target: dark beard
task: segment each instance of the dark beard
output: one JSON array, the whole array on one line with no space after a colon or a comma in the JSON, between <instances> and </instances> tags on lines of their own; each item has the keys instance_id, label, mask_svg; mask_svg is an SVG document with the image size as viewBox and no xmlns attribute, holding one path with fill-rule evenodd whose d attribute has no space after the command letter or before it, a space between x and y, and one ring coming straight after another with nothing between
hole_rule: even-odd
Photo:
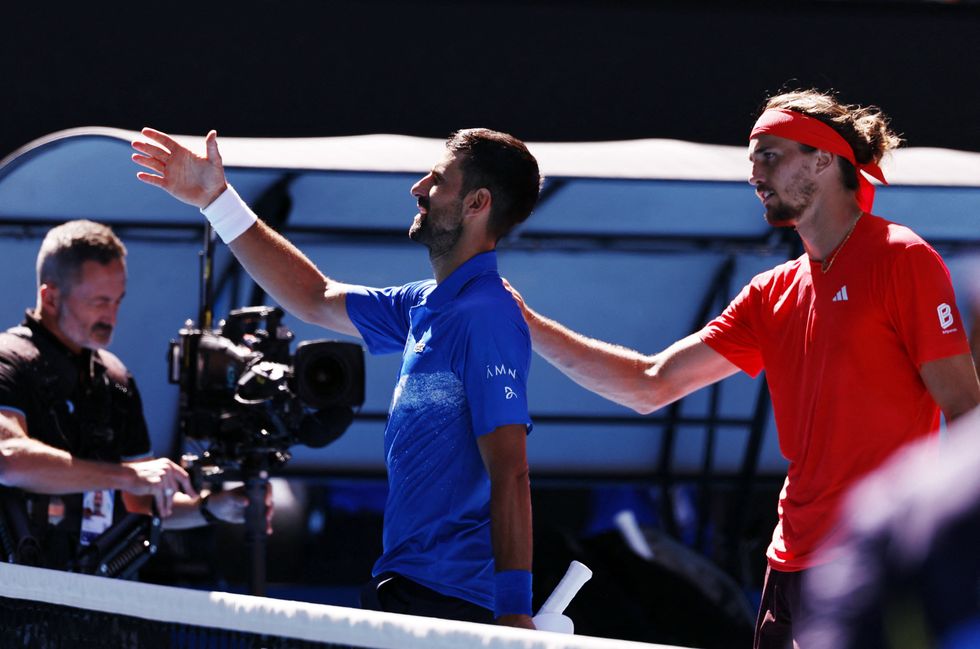
<instances>
[{"instance_id":1,"label":"dark beard","mask_svg":"<svg viewBox=\"0 0 980 649\"><path fill-rule=\"evenodd\" d=\"M462 202L457 200L451 205L440 208L436 211L431 211L423 218L411 225L408 236L414 241L421 243L428 248L430 259L434 259L443 255L454 247L462 236L463 226L461 213L462 209ZM447 223L449 214L455 214L456 216L452 223ZM421 205L429 208L428 201Z\"/></svg>"},{"instance_id":2,"label":"dark beard","mask_svg":"<svg viewBox=\"0 0 980 649\"><path fill-rule=\"evenodd\" d=\"M790 227L794 226L796 221L799 216L799 210L785 206L780 206L779 208L773 209L767 209L764 214L765 219L770 226L777 227Z\"/></svg>"},{"instance_id":3,"label":"dark beard","mask_svg":"<svg viewBox=\"0 0 980 649\"><path fill-rule=\"evenodd\" d=\"M462 222L458 222L455 227L448 229L436 229L428 227L426 223L422 223L418 227L412 226L409 231L409 237L413 240L422 244L428 248L430 258L438 258L456 246L463 233Z\"/></svg>"},{"instance_id":4,"label":"dark beard","mask_svg":"<svg viewBox=\"0 0 980 649\"><path fill-rule=\"evenodd\" d=\"M812 203L817 190L816 183L803 179L798 176L795 180L800 184L797 193L798 202L794 205L790 205L783 201L777 206L766 209L764 216L768 224L774 227L794 227L803 213Z\"/></svg>"}]
</instances>

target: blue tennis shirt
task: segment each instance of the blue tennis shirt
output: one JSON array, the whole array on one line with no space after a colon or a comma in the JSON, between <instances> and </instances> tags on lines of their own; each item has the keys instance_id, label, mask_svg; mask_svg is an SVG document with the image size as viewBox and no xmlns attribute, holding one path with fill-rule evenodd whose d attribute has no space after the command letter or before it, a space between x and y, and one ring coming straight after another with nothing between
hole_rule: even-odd
<instances>
[{"instance_id":1,"label":"blue tennis shirt","mask_svg":"<svg viewBox=\"0 0 980 649\"><path fill-rule=\"evenodd\" d=\"M374 566L373 574L395 572L443 594L463 599L492 610L494 605L494 566L490 529L490 482L477 446L477 438L509 423L531 427L525 390L531 355L530 335L516 303L503 286L497 270L496 253L491 251L470 258L439 285L433 279L385 289L352 286L346 298L347 312L372 354L402 352L403 360L390 407L384 442L389 488L384 517L383 554Z\"/></svg>"}]
</instances>

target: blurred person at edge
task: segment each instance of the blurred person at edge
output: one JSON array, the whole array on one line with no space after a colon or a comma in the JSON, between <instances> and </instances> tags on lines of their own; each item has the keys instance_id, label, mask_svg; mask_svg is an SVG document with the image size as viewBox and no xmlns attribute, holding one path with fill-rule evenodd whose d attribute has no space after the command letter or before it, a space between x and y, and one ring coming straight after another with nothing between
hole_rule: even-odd
<instances>
[{"instance_id":1,"label":"blurred person at edge","mask_svg":"<svg viewBox=\"0 0 980 649\"><path fill-rule=\"evenodd\" d=\"M803 598L809 612L800 644L808 649L859 649L940 647L944 649L980 648L980 407L950 425L946 437L938 446L929 439L908 446L851 490L843 506L842 524L821 553L827 557L804 579ZM972 342L975 359L980 335L980 258L970 264L969 307L973 316Z\"/></svg>"},{"instance_id":2,"label":"blurred person at edge","mask_svg":"<svg viewBox=\"0 0 980 649\"><path fill-rule=\"evenodd\" d=\"M809 649L835 649L922 648L963 649L980 647L980 409L976 409L950 426L947 439L938 445L926 440L909 446L853 489L847 497L841 525L821 554L825 560L810 570L803 584L803 599L807 612L799 646Z\"/></svg>"}]
</instances>

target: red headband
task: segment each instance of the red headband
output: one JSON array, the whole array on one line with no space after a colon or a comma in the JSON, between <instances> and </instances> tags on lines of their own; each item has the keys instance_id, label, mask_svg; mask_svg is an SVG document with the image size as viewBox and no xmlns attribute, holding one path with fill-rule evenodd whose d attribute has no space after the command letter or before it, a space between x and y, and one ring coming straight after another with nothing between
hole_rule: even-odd
<instances>
[{"instance_id":1,"label":"red headband","mask_svg":"<svg viewBox=\"0 0 980 649\"><path fill-rule=\"evenodd\" d=\"M864 174L868 174L885 184L887 183L879 166L874 161L858 165L852 148L836 130L821 121L798 112L781 109L767 109L759 117L750 134L750 140L761 134L768 134L791 140L835 154L849 161L859 171L858 176L859 186L857 192L858 204L864 212L871 212L875 191L874 186Z\"/></svg>"}]
</instances>

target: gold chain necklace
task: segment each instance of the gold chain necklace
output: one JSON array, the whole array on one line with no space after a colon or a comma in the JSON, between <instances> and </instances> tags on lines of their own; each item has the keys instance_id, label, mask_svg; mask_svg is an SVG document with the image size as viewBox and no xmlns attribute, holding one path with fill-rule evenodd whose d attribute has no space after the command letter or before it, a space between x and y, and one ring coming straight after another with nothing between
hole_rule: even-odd
<instances>
[{"instance_id":1,"label":"gold chain necklace","mask_svg":"<svg viewBox=\"0 0 980 649\"><path fill-rule=\"evenodd\" d=\"M821 271L824 275L830 270L837 257L853 232L859 220L863 214L861 211L854 220L842 240L830 255L827 260L821 263Z\"/></svg>"}]
</instances>

